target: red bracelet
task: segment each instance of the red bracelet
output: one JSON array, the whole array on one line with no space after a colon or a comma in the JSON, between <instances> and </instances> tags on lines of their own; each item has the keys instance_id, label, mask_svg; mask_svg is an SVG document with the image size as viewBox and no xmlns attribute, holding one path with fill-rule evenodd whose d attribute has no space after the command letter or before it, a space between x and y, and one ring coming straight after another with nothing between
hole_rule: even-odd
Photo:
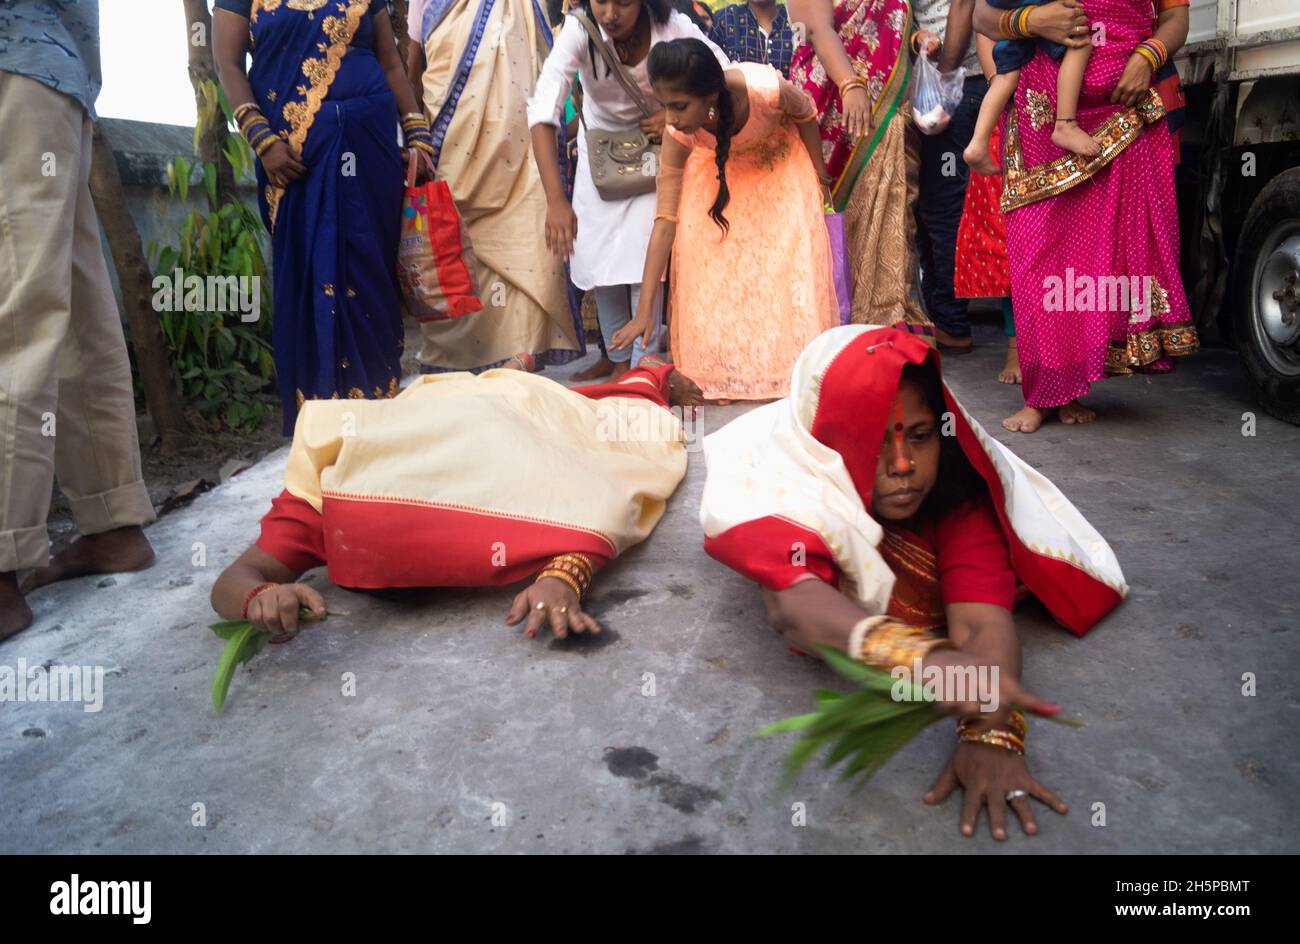
<instances>
[{"instance_id":1,"label":"red bracelet","mask_svg":"<svg viewBox=\"0 0 1300 944\"><path fill-rule=\"evenodd\" d=\"M280 585L273 582L265 582L254 587L245 598L242 608L242 618L247 620L249 606L255 597L265 590Z\"/></svg>"}]
</instances>

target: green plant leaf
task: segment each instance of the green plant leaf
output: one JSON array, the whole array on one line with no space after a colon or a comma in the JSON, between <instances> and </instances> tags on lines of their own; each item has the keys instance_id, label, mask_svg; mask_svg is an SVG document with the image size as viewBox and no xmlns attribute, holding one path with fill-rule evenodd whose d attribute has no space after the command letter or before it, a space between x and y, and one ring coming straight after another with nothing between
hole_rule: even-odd
<instances>
[{"instance_id":1,"label":"green plant leaf","mask_svg":"<svg viewBox=\"0 0 1300 944\"><path fill-rule=\"evenodd\" d=\"M251 622L243 621L245 625L236 629L232 629L222 653L212 683L212 699L214 707L219 714L222 709L236 668L253 657L271 637L271 632L256 629Z\"/></svg>"}]
</instances>

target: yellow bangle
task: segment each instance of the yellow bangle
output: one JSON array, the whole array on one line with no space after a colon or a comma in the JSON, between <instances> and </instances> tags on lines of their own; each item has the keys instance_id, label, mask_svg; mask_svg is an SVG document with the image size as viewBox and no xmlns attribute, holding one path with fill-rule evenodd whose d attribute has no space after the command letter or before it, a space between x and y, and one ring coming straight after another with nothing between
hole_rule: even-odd
<instances>
[{"instance_id":1,"label":"yellow bangle","mask_svg":"<svg viewBox=\"0 0 1300 944\"><path fill-rule=\"evenodd\" d=\"M663 213L657 213L654 218L655 221L662 220L675 224L679 223L679 217L675 215Z\"/></svg>"},{"instance_id":2,"label":"yellow bangle","mask_svg":"<svg viewBox=\"0 0 1300 944\"><path fill-rule=\"evenodd\" d=\"M546 578L554 578L562 581L568 585L579 599L583 597L583 592L577 581L566 572L559 570L552 570L548 569L541 572L534 582L536 583Z\"/></svg>"}]
</instances>

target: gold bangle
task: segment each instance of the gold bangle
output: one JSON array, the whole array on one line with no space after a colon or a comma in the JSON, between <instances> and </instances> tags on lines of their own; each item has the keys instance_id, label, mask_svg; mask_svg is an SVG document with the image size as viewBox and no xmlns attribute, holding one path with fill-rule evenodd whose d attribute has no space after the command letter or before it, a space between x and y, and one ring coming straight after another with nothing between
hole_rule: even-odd
<instances>
[{"instance_id":1,"label":"gold bangle","mask_svg":"<svg viewBox=\"0 0 1300 944\"><path fill-rule=\"evenodd\" d=\"M584 572L580 569L569 563L556 563L554 561L544 569L548 571L554 570L563 572L567 574L578 582L583 592L590 586L590 575Z\"/></svg>"},{"instance_id":2,"label":"gold bangle","mask_svg":"<svg viewBox=\"0 0 1300 944\"><path fill-rule=\"evenodd\" d=\"M965 743L980 743L1001 748L1022 756L1025 752L1024 743L1011 732L1003 730L990 730L988 731L972 731L964 732L959 735L959 741Z\"/></svg>"},{"instance_id":3,"label":"gold bangle","mask_svg":"<svg viewBox=\"0 0 1300 944\"><path fill-rule=\"evenodd\" d=\"M1027 723L1024 713L1019 709L1012 709L1008 722L1008 726L1013 734L1023 742L1027 736ZM957 726L959 735L966 732L979 730L973 727L983 719L977 716L971 716L959 720Z\"/></svg>"},{"instance_id":4,"label":"gold bangle","mask_svg":"<svg viewBox=\"0 0 1300 944\"><path fill-rule=\"evenodd\" d=\"M843 80L838 86L841 97L849 90L856 87L866 90L867 86L866 82L862 77L855 74Z\"/></svg>"},{"instance_id":5,"label":"gold bangle","mask_svg":"<svg viewBox=\"0 0 1300 944\"><path fill-rule=\"evenodd\" d=\"M584 595L576 580L564 571L556 570L544 570L539 575L534 582L536 583L546 578L552 578L560 580L568 585L580 599Z\"/></svg>"},{"instance_id":6,"label":"gold bangle","mask_svg":"<svg viewBox=\"0 0 1300 944\"><path fill-rule=\"evenodd\" d=\"M259 115L262 114L258 105L252 102L248 102L241 105L234 110L232 114L234 121L238 126L242 126L243 119L248 113L253 112Z\"/></svg>"},{"instance_id":7,"label":"gold bangle","mask_svg":"<svg viewBox=\"0 0 1300 944\"><path fill-rule=\"evenodd\" d=\"M862 632L861 650L857 657L866 664L886 670L899 665L910 666L918 659L923 659L933 649L952 646L948 640L913 626L899 622L891 618L877 619Z\"/></svg>"},{"instance_id":8,"label":"gold bangle","mask_svg":"<svg viewBox=\"0 0 1300 944\"><path fill-rule=\"evenodd\" d=\"M664 213L657 213L654 218L655 221L663 220L675 224L679 223L679 217L675 215Z\"/></svg>"}]
</instances>

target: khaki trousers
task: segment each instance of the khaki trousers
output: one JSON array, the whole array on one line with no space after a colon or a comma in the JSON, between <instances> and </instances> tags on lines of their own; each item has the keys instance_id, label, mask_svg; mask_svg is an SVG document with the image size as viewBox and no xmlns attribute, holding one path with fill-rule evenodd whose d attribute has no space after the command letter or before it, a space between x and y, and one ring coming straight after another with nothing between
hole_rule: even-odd
<instances>
[{"instance_id":1,"label":"khaki trousers","mask_svg":"<svg viewBox=\"0 0 1300 944\"><path fill-rule=\"evenodd\" d=\"M92 149L92 125L80 103L34 80L0 70L0 120L4 141L0 149L0 572L39 567L49 560L46 522L55 474L83 535L151 522L155 515L142 478L130 368L119 316L101 247L99 227L88 184Z\"/></svg>"}]
</instances>

